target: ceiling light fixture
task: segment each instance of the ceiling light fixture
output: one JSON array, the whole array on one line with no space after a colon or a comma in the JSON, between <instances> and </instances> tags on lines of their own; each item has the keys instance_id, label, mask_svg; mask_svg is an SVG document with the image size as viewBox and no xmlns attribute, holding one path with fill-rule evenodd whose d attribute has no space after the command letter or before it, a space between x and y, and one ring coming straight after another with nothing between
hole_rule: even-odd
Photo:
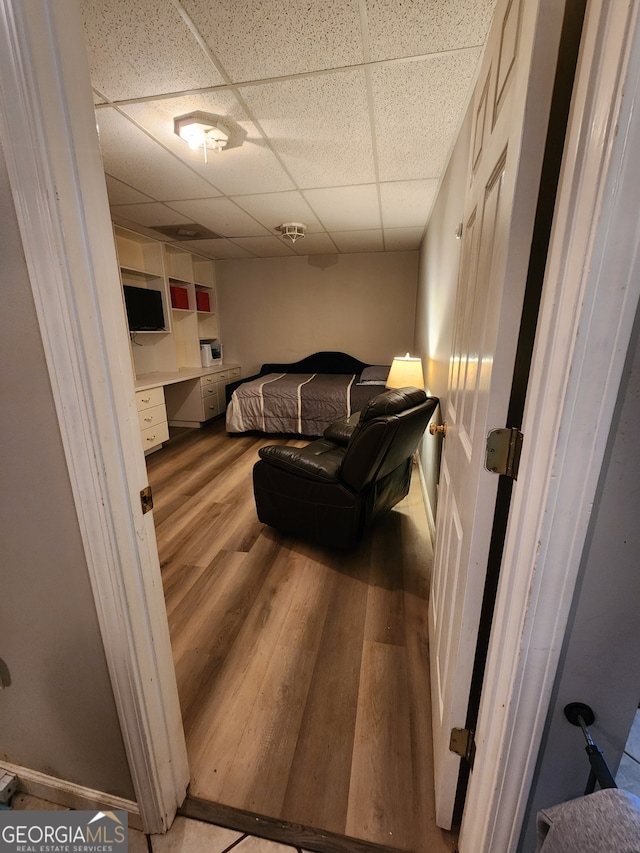
<instances>
[{"instance_id":1,"label":"ceiling light fixture","mask_svg":"<svg viewBox=\"0 0 640 853\"><path fill-rule=\"evenodd\" d=\"M219 121L215 116L202 112L194 112L186 115L174 118L174 133L187 142L193 150L203 149L205 164L207 160L207 151L221 152L228 143L230 133L228 128Z\"/></svg>"},{"instance_id":2,"label":"ceiling light fixture","mask_svg":"<svg viewBox=\"0 0 640 853\"><path fill-rule=\"evenodd\" d=\"M280 232L282 236L290 239L292 243L294 243L305 236L306 228L305 224L297 222L288 222L277 226L276 230Z\"/></svg>"}]
</instances>

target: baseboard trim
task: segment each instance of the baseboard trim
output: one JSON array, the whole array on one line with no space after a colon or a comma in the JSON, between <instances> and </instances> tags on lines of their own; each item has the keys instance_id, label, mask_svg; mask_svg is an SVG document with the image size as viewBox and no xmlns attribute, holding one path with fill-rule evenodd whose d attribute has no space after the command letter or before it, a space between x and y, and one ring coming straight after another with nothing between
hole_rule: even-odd
<instances>
[{"instance_id":1,"label":"baseboard trim","mask_svg":"<svg viewBox=\"0 0 640 853\"><path fill-rule=\"evenodd\" d=\"M425 508L427 516L427 522L432 542L434 545L436 531L435 518L428 492L421 457L418 453L417 458L417 465Z\"/></svg>"},{"instance_id":2,"label":"baseboard trim","mask_svg":"<svg viewBox=\"0 0 640 853\"><path fill-rule=\"evenodd\" d=\"M0 769L17 776L17 791L73 810L120 810L127 811L129 815L129 826L134 829L143 830L138 806L136 802L91 789L21 766L5 762L0 762Z\"/></svg>"}]
</instances>

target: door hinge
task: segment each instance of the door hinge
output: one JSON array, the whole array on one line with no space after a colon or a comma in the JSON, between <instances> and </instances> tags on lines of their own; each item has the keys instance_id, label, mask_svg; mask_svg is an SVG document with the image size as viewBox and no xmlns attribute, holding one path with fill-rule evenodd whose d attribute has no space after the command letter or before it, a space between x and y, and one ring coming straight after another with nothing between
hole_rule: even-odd
<instances>
[{"instance_id":1,"label":"door hinge","mask_svg":"<svg viewBox=\"0 0 640 853\"><path fill-rule=\"evenodd\" d=\"M475 747L474 732L468 729L460 728L452 728L451 732L449 750L467 760L472 766L475 754Z\"/></svg>"},{"instance_id":2,"label":"door hinge","mask_svg":"<svg viewBox=\"0 0 640 853\"><path fill-rule=\"evenodd\" d=\"M147 486L140 492L140 496L142 511L143 514L145 514L153 509L153 497L151 487Z\"/></svg>"},{"instance_id":3,"label":"door hinge","mask_svg":"<svg viewBox=\"0 0 640 853\"><path fill-rule=\"evenodd\" d=\"M517 428L502 428L492 430L487 434L485 464L485 468L490 472L500 474L517 479L523 440L523 435Z\"/></svg>"}]
</instances>

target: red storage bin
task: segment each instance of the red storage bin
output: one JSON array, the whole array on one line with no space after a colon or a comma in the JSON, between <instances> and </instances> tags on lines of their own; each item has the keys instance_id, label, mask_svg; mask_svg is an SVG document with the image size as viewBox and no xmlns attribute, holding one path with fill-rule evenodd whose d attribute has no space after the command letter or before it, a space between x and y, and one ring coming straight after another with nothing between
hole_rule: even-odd
<instances>
[{"instance_id":1,"label":"red storage bin","mask_svg":"<svg viewBox=\"0 0 640 853\"><path fill-rule=\"evenodd\" d=\"M170 285L171 299L172 308L183 309L189 309L188 298L188 292L186 288L178 286Z\"/></svg>"},{"instance_id":2,"label":"red storage bin","mask_svg":"<svg viewBox=\"0 0 640 853\"><path fill-rule=\"evenodd\" d=\"M196 303L198 311L209 312L211 311L210 304L210 297L208 292L199 290L196 293Z\"/></svg>"}]
</instances>

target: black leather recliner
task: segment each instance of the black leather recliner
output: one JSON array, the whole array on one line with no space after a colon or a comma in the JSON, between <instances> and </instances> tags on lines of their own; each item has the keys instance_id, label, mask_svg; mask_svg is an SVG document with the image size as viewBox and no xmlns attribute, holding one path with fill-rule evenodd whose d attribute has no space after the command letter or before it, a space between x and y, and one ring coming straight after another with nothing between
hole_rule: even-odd
<instances>
[{"instance_id":1,"label":"black leather recliner","mask_svg":"<svg viewBox=\"0 0 640 853\"><path fill-rule=\"evenodd\" d=\"M268 445L259 450L260 459L253 468L254 493L259 520L286 533L332 547L346 549L357 543L374 520L406 496L409 490L413 454L439 401L416 388L403 388L383 392L371 400L364 409L347 420L337 422L329 426L322 437L301 448L282 445Z\"/></svg>"}]
</instances>

